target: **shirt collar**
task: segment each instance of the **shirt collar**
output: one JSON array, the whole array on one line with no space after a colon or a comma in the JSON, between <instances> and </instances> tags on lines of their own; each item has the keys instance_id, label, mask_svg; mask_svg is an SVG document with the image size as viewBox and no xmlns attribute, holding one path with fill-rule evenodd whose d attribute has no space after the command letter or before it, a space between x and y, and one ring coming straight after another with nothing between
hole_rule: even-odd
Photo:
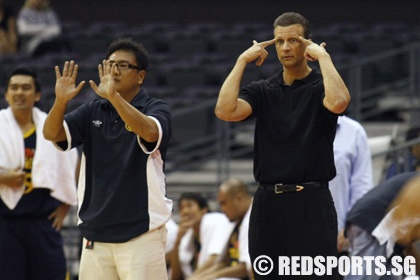
<instances>
[{"instance_id":1,"label":"shirt collar","mask_svg":"<svg viewBox=\"0 0 420 280\"><path fill-rule=\"evenodd\" d=\"M317 81L318 81L318 73L316 69L312 69L312 70L307 76L300 80L296 80L293 84L298 83L302 83L304 84L309 83L313 83ZM284 70L281 70L271 79L270 84L277 85L285 85L284 79L283 78L283 74Z\"/></svg>"},{"instance_id":2,"label":"shirt collar","mask_svg":"<svg viewBox=\"0 0 420 280\"><path fill-rule=\"evenodd\" d=\"M148 95L145 90L141 88L138 94L134 97L130 103L132 105L136 107L143 107L144 105L145 100L148 98Z\"/></svg>"},{"instance_id":3,"label":"shirt collar","mask_svg":"<svg viewBox=\"0 0 420 280\"><path fill-rule=\"evenodd\" d=\"M341 124L342 122L342 118L344 117L340 116L339 116L337 120L337 130L338 128Z\"/></svg>"},{"instance_id":4,"label":"shirt collar","mask_svg":"<svg viewBox=\"0 0 420 280\"><path fill-rule=\"evenodd\" d=\"M141 108L144 107L144 103L145 101L148 97L148 95L144 89L140 89L140 91L134 97L131 101L130 104L137 108ZM105 106L109 106L110 108L114 108L113 107L109 101L105 99L102 100L102 101Z\"/></svg>"}]
</instances>

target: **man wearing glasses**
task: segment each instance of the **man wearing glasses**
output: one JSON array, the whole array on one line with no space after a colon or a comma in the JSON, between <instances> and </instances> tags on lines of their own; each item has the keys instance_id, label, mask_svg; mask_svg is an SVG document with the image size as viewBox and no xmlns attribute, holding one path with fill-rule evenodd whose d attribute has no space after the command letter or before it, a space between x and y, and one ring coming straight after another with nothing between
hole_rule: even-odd
<instances>
[{"instance_id":1,"label":"man wearing glasses","mask_svg":"<svg viewBox=\"0 0 420 280\"><path fill-rule=\"evenodd\" d=\"M45 138L55 143L63 151L83 144L83 153L78 190L79 194L79 221L78 226L84 238L80 269L79 279L166 279L165 250L166 229L164 225L171 215L172 201L166 198L164 167L167 146L171 133L171 124L169 107L166 102L148 96L142 85L145 78L149 60L147 52L143 46L129 39L118 39L109 46L105 60L98 67L100 81L99 85L90 79L91 87L100 98L87 102L71 112L65 114L67 104L82 90L85 80L76 85L78 66L74 61L66 61L61 73L56 65L56 99L45 123L44 130Z\"/></svg>"}]
</instances>

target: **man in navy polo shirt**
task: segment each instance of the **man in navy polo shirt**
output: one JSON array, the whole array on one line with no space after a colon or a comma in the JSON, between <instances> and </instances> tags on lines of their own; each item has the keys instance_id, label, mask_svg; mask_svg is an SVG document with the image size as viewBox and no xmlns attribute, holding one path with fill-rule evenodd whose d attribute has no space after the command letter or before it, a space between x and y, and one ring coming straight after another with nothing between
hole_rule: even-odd
<instances>
[{"instance_id":1,"label":"man in navy polo shirt","mask_svg":"<svg viewBox=\"0 0 420 280\"><path fill-rule=\"evenodd\" d=\"M259 43L254 41L253 45L239 56L232 70L221 87L215 110L216 116L225 121L241 121L250 118L256 118L254 150L254 176L259 185L254 197L249 228L249 249L252 262L267 256L276 264L280 256L288 257L311 256L337 256L337 219L335 209L327 184L336 174L334 163L333 144L338 116L346 110L350 100L349 92L325 48L325 43L317 44L311 41L311 33L308 20L298 13L288 12L279 16L274 23L274 39ZM268 54L265 48L274 43L278 57L283 69L267 80L262 80L240 88L241 79L248 64L254 61L261 66ZM271 271L254 271L255 279L276 279L281 273L275 264ZM295 276L282 276L282 279L320 279L316 275L302 276L295 272ZM321 73L309 67L308 60L318 61ZM321 279L336 279L337 275L323 275ZM254 269L261 267L258 263L254 264Z\"/></svg>"},{"instance_id":2,"label":"man in navy polo shirt","mask_svg":"<svg viewBox=\"0 0 420 280\"><path fill-rule=\"evenodd\" d=\"M165 249L166 231L164 224L170 219L172 207L172 201L166 198L164 167L167 146L171 133L171 125L169 108L166 102L148 96L142 85L144 81L149 61L148 54L142 45L128 39L118 39L109 46L105 60L98 67L100 83L89 81L98 98L86 103L66 115L66 105L82 90L85 80L76 85L78 66L74 61L65 61L62 73L56 65L56 99L46 121L44 128L44 136L64 150L83 144L83 154L79 184L79 227L84 238L79 279L166 279Z\"/></svg>"}]
</instances>

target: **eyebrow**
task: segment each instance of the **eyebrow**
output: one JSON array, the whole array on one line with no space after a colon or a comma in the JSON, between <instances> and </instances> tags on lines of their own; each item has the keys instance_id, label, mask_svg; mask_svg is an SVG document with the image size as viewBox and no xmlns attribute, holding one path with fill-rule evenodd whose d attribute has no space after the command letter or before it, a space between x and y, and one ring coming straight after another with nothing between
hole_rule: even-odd
<instances>
[{"instance_id":1,"label":"eyebrow","mask_svg":"<svg viewBox=\"0 0 420 280\"><path fill-rule=\"evenodd\" d=\"M32 83L20 83L14 82L16 83L9 83L9 86L32 86Z\"/></svg>"},{"instance_id":2,"label":"eyebrow","mask_svg":"<svg viewBox=\"0 0 420 280\"><path fill-rule=\"evenodd\" d=\"M112 63L125 63L132 64L130 61L126 60L119 60L117 61L113 60L109 60L111 64Z\"/></svg>"},{"instance_id":3,"label":"eyebrow","mask_svg":"<svg viewBox=\"0 0 420 280\"><path fill-rule=\"evenodd\" d=\"M299 38L299 36L292 36L290 37L285 38L281 37L276 37L275 40L276 42L281 41L286 41L294 39L300 41L301 41Z\"/></svg>"}]
</instances>

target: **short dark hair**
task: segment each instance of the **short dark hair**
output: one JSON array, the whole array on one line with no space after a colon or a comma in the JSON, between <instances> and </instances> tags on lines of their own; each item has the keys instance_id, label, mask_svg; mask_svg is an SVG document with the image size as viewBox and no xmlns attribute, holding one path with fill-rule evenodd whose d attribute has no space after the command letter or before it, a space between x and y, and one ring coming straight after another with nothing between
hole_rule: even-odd
<instances>
[{"instance_id":1,"label":"short dark hair","mask_svg":"<svg viewBox=\"0 0 420 280\"><path fill-rule=\"evenodd\" d=\"M305 17L298 13L294 12L285 12L275 19L275 20L273 25L275 29L278 26L289 26L295 24L301 24L304 30L304 35L305 39L311 39L312 35L311 32L311 28L309 22Z\"/></svg>"},{"instance_id":2,"label":"short dark hair","mask_svg":"<svg viewBox=\"0 0 420 280\"><path fill-rule=\"evenodd\" d=\"M200 195L202 194L192 192L188 192L188 193L182 193L178 201L178 205L180 205L183 200L191 200L195 201L198 205L200 209L204 209L205 208L209 209L208 202L205 198Z\"/></svg>"},{"instance_id":3,"label":"short dark hair","mask_svg":"<svg viewBox=\"0 0 420 280\"><path fill-rule=\"evenodd\" d=\"M135 57L137 65L143 70L147 71L149 63L149 56L148 52L144 46L142 44L135 41L131 38L121 38L112 42L109 46L106 55L107 60L115 51L121 50L126 51L132 53Z\"/></svg>"},{"instance_id":4,"label":"short dark hair","mask_svg":"<svg viewBox=\"0 0 420 280\"><path fill-rule=\"evenodd\" d=\"M29 68L16 68L8 77L6 86L6 90L9 85L11 78L16 75L22 75L31 76L34 82L36 92L40 92L41 90L41 84L36 73L31 69Z\"/></svg>"}]
</instances>

